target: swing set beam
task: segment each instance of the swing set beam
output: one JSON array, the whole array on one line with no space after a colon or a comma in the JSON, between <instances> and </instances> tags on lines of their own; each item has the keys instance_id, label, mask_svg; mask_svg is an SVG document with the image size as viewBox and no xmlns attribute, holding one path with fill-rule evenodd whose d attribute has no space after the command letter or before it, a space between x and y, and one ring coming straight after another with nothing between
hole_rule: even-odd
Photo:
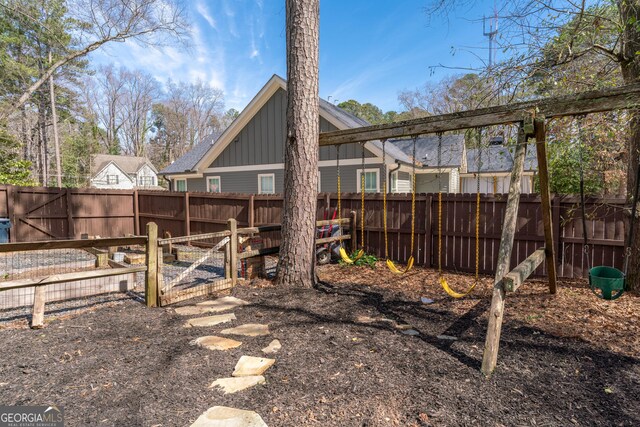
<instances>
[{"instance_id":1,"label":"swing set beam","mask_svg":"<svg viewBox=\"0 0 640 427\"><path fill-rule=\"evenodd\" d=\"M417 135L507 124L512 124L530 121L532 117L543 116L547 119L624 109L640 106L640 83L617 87L585 92L574 95L555 97L447 114L385 124L321 133L319 139L319 146L325 146L394 138Z\"/></svg>"}]
</instances>

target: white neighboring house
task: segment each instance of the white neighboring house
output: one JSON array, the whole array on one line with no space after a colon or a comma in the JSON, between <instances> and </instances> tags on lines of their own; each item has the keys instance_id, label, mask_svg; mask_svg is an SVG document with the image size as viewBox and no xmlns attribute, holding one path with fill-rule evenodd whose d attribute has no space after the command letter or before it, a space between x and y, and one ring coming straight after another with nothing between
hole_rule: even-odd
<instances>
[{"instance_id":1,"label":"white neighboring house","mask_svg":"<svg viewBox=\"0 0 640 427\"><path fill-rule=\"evenodd\" d=\"M146 157L141 157L118 155L107 155L101 154L93 157L92 162L92 176L90 181L93 188L112 189L163 189L158 184L157 170Z\"/></svg>"}]
</instances>

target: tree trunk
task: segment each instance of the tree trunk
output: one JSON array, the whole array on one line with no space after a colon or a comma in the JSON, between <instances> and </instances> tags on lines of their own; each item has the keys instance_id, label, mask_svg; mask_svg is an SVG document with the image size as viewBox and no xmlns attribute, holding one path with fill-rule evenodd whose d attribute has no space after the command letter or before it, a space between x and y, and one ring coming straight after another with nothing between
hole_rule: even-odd
<instances>
[{"instance_id":1,"label":"tree trunk","mask_svg":"<svg viewBox=\"0 0 640 427\"><path fill-rule=\"evenodd\" d=\"M49 77L50 93L51 111L52 119L53 133L55 154L56 168L56 177L58 189L62 187L61 157L59 139L57 121L57 115L55 98L54 81L53 74ZM52 55L49 51L49 63L53 62L52 61Z\"/></svg>"},{"instance_id":2,"label":"tree trunk","mask_svg":"<svg viewBox=\"0 0 640 427\"><path fill-rule=\"evenodd\" d=\"M317 197L317 182L319 125L318 72L319 28L319 0L286 0L287 76L288 80L287 125L287 136L285 147L284 207L282 222L282 240L276 282L280 285L289 286L312 287L315 283L315 228Z\"/></svg>"},{"instance_id":3,"label":"tree trunk","mask_svg":"<svg viewBox=\"0 0 640 427\"><path fill-rule=\"evenodd\" d=\"M622 78L625 84L635 83L640 81L640 43L640 29L637 24L640 20L640 0L621 0L618 4L622 22L625 26L623 32L623 55L626 59L621 65ZM635 190L637 173L640 161L640 111L631 109L629 124L628 160L627 181L627 197L630 202L638 203L637 199L632 201ZM630 289L636 291L640 291L640 218L636 218L631 245L631 255L629 259L627 282Z\"/></svg>"}]
</instances>

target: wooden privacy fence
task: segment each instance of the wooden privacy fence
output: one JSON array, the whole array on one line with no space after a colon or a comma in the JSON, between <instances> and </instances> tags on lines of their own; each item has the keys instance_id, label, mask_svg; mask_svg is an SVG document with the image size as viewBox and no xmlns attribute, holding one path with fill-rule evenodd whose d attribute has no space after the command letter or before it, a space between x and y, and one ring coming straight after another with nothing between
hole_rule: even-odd
<instances>
[{"instance_id":1,"label":"wooden privacy fence","mask_svg":"<svg viewBox=\"0 0 640 427\"><path fill-rule=\"evenodd\" d=\"M239 228L280 224L283 200L281 195L256 195L212 193L76 189L0 186L0 217L8 217L12 220L11 241L15 242L80 237L84 234L104 237L142 234L148 222L157 223L159 236L187 236L225 231L229 218L235 218ZM472 272L475 267L475 195L444 194L442 210L443 269ZM587 225L593 263L622 267L625 228L624 199L587 199ZM583 252L583 233L578 197L555 196L552 203L555 241L559 276L568 278L585 277L588 270ZM507 195L483 195L481 199L480 228L480 268L482 273L494 273ZM544 244L544 238L540 200L537 195L521 195L511 268L515 266ZM416 197L416 245L414 253L417 265L437 267L438 219L437 195L421 194ZM411 221L410 194L388 195L389 254L396 261L405 262L409 256ZM364 221L366 250L381 257L384 253L382 198L380 194L368 194L365 201L366 213ZM330 219L337 202L337 194L321 193L318 197L318 220ZM350 211L360 212L360 194L342 194L342 217L347 218ZM263 232L264 246L278 246L280 231ZM536 274L544 274L541 267Z\"/></svg>"}]
</instances>

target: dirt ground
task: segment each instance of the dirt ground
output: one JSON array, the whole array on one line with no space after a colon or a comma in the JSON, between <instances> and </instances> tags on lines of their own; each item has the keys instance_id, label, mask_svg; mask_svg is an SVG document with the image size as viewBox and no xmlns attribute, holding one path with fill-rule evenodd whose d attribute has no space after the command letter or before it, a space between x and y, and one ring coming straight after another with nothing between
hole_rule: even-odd
<instances>
[{"instance_id":1,"label":"dirt ground","mask_svg":"<svg viewBox=\"0 0 640 427\"><path fill-rule=\"evenodd\" d=\"M639 298L629 294L614 302L598 301L581 282L563 282L557 297L546 295L544 282L528 283L508 299L497 372L489 381L479 373L486 324L489 278L473 297L458 302L444 297L431 270L419 270L399 278L382 268L326 266L319 269L320 278L326 283L317 290L279 289L264 281L234 288L232 294L253 303L235 310L235 325L250 322L269 323L272 336L241 339L244 345L226 352L214 352L188 345L197 336L214 334L222 328L183 328L184 318L175 314L171 308L147 309L133 300L114 301L83 313L53 319L44 330L36 331L14 326L0 329L3 356L0 362L0 400L4 405L55 404L64 406L68 426L189 426L205 409L218 404L257 411L269 426L562 426L640 426ZM240 355L257 355L275 337L283 343L275 365L265 374L268 384L231 395L207 388L214 379L229 376ZM421 335L407 336L388 322L366 323L364 317L383 317L415 328ZM463 288L470 281L467 276L448 275L451 285ZM435 300L431 304L420 303L421 296Z\"/></svg>"}]
</instances>

